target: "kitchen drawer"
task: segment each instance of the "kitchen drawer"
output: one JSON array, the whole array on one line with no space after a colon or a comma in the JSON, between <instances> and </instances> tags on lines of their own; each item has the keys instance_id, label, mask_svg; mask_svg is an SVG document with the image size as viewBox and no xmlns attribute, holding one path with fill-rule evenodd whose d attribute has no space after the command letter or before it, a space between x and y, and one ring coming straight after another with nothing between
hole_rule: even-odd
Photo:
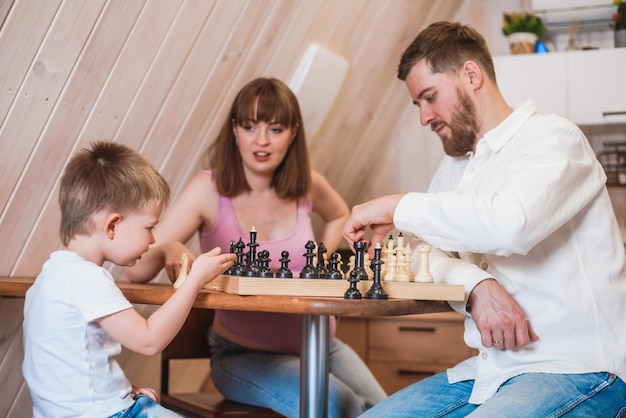
<instances>
[{"instance_id":1,"label":"kitchen drawer","mask_svg":"<svg viewBox=\"0 0 626 418\"><path fill-rule=\"evenodd\" d=\"M378 318L369 320L368 351L368 358L371 362L378 361L388 361L437 363L453 365L471 356L473 352L465 344L463 340L463 321L461 315L454 314L443 319L414 317L405 319L388 319Z\"/></svg>"},{"instance_id":2,"label":"kitchen drawer","mask_svg":"<svg viewBox=\"0 0 626 418\"><path fill-rule=\"evenodd\" d=\"M424 378L428 377L434 374L445 371L450 365L434 363L411 362L391 361L371 361L369 365L370 369L387 393L391 394Z\"/></svg>"}]
</instances>

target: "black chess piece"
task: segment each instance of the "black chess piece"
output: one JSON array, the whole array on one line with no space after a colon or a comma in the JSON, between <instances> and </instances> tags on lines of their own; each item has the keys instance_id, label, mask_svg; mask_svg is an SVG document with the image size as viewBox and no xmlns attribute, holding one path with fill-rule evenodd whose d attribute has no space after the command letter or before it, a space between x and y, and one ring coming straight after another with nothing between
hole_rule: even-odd
<instances>
[{"instance_id":1,"label":"black chess piece","mask_svg":"<svg viewBox=\"0 0 626 418\"><path fill-rule=\"evenodd\" d=\"M344 278L343 274L339 268L339 253L334 251L331 255L329 262L329 266L327 275L327 279L336 280L340 280Z\"/></svg>"},{"instance_id":2,"label":"black chess piece","mask_svg":"<svg viewBox=\"0 0 626 418\"><path fill-rule=\"evenodd\" d=\"M349 287L344 294L344 299L361 299L362 297L361 293L356 285L360 281L354 269L350 273L348 280L350 283Z\"/></svg>"},{"instance_id":3,"label":"black chess piece","mask_svg":"<svg viewBox=\"0 0 626 418\"><path fill-rule=\"evenodd\" d=\"M232 274L239 276L243 275L243 270L245 266L244 261L244 256L245 256L244 252L245 244L240 237L238 241L235 245L236 260L231 268Z\"/></svg>"},{"instance_id":4,"label":"black chess piece","mask_svg":"<svg viewBox=\"0 0 626 418\"><path fill-rule=\"evenodd\" d=\"M373 272L374 272L373 283L371 287L366 294L366 299L388 299L388 295L384 289L381 282L381 268L384 263L381 259L381 248L379 244L375 248L375 253L374 260L372 260L371 265Z\"/></svg>"},{"instance_id":5,"label":"black chess piece","mask_svg":"<svg viewBox=\"0 0 626 418\"><path fill-rule=\"evenodd\" d=\"M357 287L357 283L362 280L367 280L368 278L367 273L364 266L365 252L367 248L367 242L363 241L358 241L353 244L356 253L355 258L355 264L353 270L349 274L350 288L344 293L344 298L349 299L361 299L361 294Z\"/></svg>"},{"instance_id":6,"label":"black chess piece","mask_svg":"<svg viewBox=\"0 0 626 418\"><path fill-rule=\"evenodd\" d=\"M247 245L249 249L247 256L245 267L242 275L249 277L258 277L259 267L256 258L256 248L260 245L256 242L256 238L257 232L253 227L250 233L250 241Z\"/></svg>"},{"instance_id":7,"label":"black chess piece","mask_svg":"<svg viewBox=\"0 0 626 418\"><path fill-rule=\"evenodd\" d=\"M235 265L234 263L222 274L227 275L234 275L235 269ZM235 241L231 240L230 243L230 253L233 254L234 254L236 249L235 245Z\"/></svg>"},{"instance_id":8,"label":"black chess piece","mask_svg":"<svg viewBox=\"0 0 626 418\"><path fill-rule=\"evenodd\" d=\"M276 274L277 279L278 278L293 278L293 274L291 270L289 268L289 262L291 261L289 258L289 252L285 250L283 250L281 254L281 260L280 258L281 266L277 271Z\"/></svg>"},{"instance_id":9,"label":"black chess piece","mask_svg":"<svg viewBox=\"0 0 626 418\"><path fill-rule=\"evenodd\" d=\"M355 263L353 271L358 281L359 280L368 280L368 276L365 267L365 252L367 249L367 241L359 241L354 243L355 255Z\"/></svg>"},{"instance_id":10,"label":"black chess piece","mask_svg":"<svg viewBox=\"0 0 626 418\"><path fill-rule=\"evenodd\" d=\"M316 269L317 273L317 278L326 279L328 274L328 270L326 266L326 262L325 255L328 251L323 242L319 242L317 248L318 248L317 263Z\"/></svg>"},{"instance_id":11,"label":"black chess piece","mask_svg":"<svg viewBox=\"0 0 626 418\"><path fill-rule=\"evenodd\" d=\"M305 245L306 253L302 255L306 258L306 263L299 275L300 278L309 279L317 279L317 270L313 263L313 259L315 255L313 251L315 248L315 244L311 239Z\"/></svg>"},{"instance_id":12,"label":"black chess piece","mask_svg":"<svg viewBox=\"0 0 626 418\"><path fill-rule=\"evenodd\" d=\"M270 258L270 254L268 250L264 250L259 252L257 262L259 269L256 277L269 278L274 277L274 273L269 267Z\"/></svg>"}]
</instances>

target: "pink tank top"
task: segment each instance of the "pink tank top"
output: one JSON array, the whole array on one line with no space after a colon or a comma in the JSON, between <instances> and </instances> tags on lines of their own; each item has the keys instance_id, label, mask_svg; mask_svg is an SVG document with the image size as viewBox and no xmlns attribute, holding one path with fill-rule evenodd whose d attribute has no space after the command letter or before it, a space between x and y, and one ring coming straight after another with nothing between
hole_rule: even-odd
<instances>
[{"instance_id":1,"label":"pink tank top","mask_svg":"<svg viewBox=\"0 0 626 418\"><path fill-rule=\"evenodd\" d=\"M296 355L300 355L300 315L242 311L216 310L214 321L214 331L222 337L250 349ZM288 250L290 261L289 266L295 278L286 280L297 280L298 274L307 262L304 256L306 241L315 240L311 219L311 207L308 197L298 200L296 228L291 234L281 239L270 241L258 241L257 254L264 249L270 252L270 268L275 272L280 266L281 251ZM199 232L201 250L205 252L218 245L225 252L230 252L230 241L238 241L240 237L247 244L250 240L249 231L243 231L238 222L230 198L219 196L215 225L211 232ZM332 339L335 333L336 322L334 317L330 317L330 326L329 333Z\"/></svg>"}]
</instances>

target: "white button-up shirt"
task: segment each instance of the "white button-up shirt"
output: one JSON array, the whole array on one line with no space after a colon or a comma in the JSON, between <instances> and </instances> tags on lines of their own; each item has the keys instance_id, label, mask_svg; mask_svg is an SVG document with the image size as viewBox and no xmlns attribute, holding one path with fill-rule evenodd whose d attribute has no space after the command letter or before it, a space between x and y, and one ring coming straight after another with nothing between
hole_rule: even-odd
<instances>
[{"instance_id":1,"label":"white button-up shirt","mask_svg":"<svg viewBox=\"0 0 626 418\"><path fill-rule=\"evenodd\" d=\"M479 350L480 354L448 370L449 382L476 379L470 402L480 404L493 395L501 384L513 376L528 372L569 373L613 372L626 381L626 277L624 273L624 246L606 187L606 175L584 135L575 125L559 116L538 114L532 102L526 102L512 113L508 118L478 141L475 153L461 159L444 157L431 183L428 193L410 193L402 198L393 216L397 229L413 234L433 246L430 258L430 270L436 282L465 285L466 298L476 284L486 278L495 278L516 300L524 310L533 329L540 339L519 350L502 350L484 348L474 320L466 310L466 301L449 303L455 310L465 314L465 340L468 345Z\"/></svg>"}]
</instances>

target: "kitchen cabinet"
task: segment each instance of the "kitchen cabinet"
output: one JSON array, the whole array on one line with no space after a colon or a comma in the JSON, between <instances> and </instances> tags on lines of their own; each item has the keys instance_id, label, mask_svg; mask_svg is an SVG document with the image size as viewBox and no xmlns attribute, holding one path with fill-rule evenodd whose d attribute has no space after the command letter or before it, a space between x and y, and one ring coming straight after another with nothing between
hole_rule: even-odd
<instances>
[{"instance_id":1,"label":"kitchen cabinet","mask_svg":"<svg viewBox=\"0 0 626 418\"><path fill-rule=\"evenodd\" d=\"M568 54L569 66L568 84L569 88L569 116L571 120L580 125L589 125L613 123L626 123L626 79L625 75L626 61L626 53L625 48L572 52Z\"/></svg>"},{"instance_id":2,"label":"kitchen cabinet","mask_svg":"<svg viewBox=\"0 0 626 418\"><path fill-rule=\"evenodd\" d=\"M476 351L467 347L463 340L463 315L452 312L434 314L414 315L400 317L362 318L344 317L340 319L337 330L337 338L348 344L361 356L388 394L393 393L419 380L442 371L474 355Z\"/></svg>"},{"instance_id":3,"label":"kitchen cabinet","mask_svg":"<svg viewBox=\"0 0 626 418\"><path fill-rule=\"evenodd\" d=\"M568 67L567 54L563 53L550 53L548 54L527 54L500 56L494 57L494 63L498 85L505 99L511 106L516 106L532 98L540 113L555 114L566 117L568 113L567 92L568 87L567 76Z\"/></svg>"},{"instance_id":4,"label":"kitchen cabinet","mask_svg":"<svg viewBox=\"0 0 626 418\"><path fill-rule=\"evenodd\" d=\"M506 100L513 106L531 98L541 113L554 113L565 117L579 125L620 124L626 123L626 83L623 79L623 69L626 64L626 48L611 49L502 56L493 57L498 84Z\"/></svg>"}]
</instances>

